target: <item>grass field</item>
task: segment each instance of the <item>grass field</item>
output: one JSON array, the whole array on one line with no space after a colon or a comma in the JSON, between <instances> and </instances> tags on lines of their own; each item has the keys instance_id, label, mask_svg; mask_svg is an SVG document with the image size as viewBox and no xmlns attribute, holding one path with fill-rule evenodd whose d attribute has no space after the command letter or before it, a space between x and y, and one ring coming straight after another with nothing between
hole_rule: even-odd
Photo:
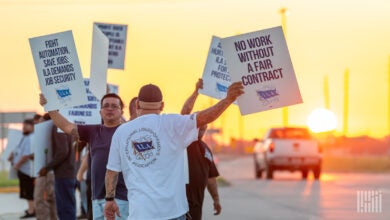
<instances>
[{"instance_id":1,"label":"grass field","mask_svg":"<svg viewBox=\"0 0 390 220\"><path fill-rule=\"evenodd\" d=\"M4 171L0 171L0 187L4 187L17 186L18 184L18 180L14 179L12 180L8 179L8 172Z\"/></svg>"}]
</instances>

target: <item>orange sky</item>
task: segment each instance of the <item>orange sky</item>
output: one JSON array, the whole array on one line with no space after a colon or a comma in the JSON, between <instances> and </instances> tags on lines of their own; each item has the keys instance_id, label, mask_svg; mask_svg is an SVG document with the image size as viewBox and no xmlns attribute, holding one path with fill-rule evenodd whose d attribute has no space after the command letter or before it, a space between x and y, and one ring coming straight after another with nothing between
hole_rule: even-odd
<instances>
[{"instance_id":1,"label":"orange sky","mask_svg":"<svg viewBox=\"0 0 390 220\"><path fill-rule=\"evenodd\" d=\"M287 7L290 13L287 19L287 42L304 103L289 107L290 124L305 125L307 116L315 109L324 106L323 78L327 75L329 79L330 103L330 110L336 113L339 123L335 134L342 133L343 101L343 84L344 72L347 67L350 71L350 91L348 135L352 136L365 134L375 137L382 137L388 134L388 73L390 49L390 30L387 26L390 22L390 4L387 0L356 1L321 0L317 1L303 0L290 1L240 0L181 0L135 0L86 0L82 1L68 0L0 0L0 20L2 28L0 46L1 73L0 98L0 111L19 111L23 110L44 111L38 104L39 85L28 41L29 38L69 30L73 32L84 77L89 77L93 22L128 24L128 31L125 70L108 70L108 82L119 85L120 94L126 103L137 94L139 88L146 83L153 83L160 86L164 94L165 112L179 112L183 103L194 87L197 79L201 77L212 35L223 37L254 31L281 25L281 17L278 11L281 7ZM239 137L239 118L243 119L241 125L244 129L244 138L261 137L264 131L271 126L282 126L282 111L277 109L241 117L236 106L232 106L214 125L219 126L224 125L227 136ZM194 110L204 109L216 101L201 94Z\"/></svg>"}]
</instances>

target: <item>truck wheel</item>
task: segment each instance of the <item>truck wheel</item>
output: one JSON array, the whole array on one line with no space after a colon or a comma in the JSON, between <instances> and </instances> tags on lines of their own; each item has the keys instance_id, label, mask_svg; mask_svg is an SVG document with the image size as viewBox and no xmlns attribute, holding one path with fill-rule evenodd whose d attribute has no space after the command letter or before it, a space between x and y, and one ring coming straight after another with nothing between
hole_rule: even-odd
<instances>
[{"instance_id":1,"label":"truck wheel","mask_svg":"<svg viewBox=\"0 0 390 220\"><path fill-rule=\"evenodd\" d=\"M268 165L267 164L266 177L268 179L273 179L273 170L272 166Z\"/></svg>"},{"instance_id":2,"label":"truck wheel","mask_svg":"<svg viewBox=\"0 0 390 220\"><path fill-rule=\"evenodd\" d=\"M321 165L317 165L313 170L313 172L315 180L318 180L320 178L321 172Z\"/></svg>"},{"instance_id":3,"label":"truck wheel","mask_svg":"<svg viewBox=\"0 0 390 220\"><path fill-rule=\"evenodd\" d=\"M302 169L304 170L301 170L302 175L302 179L307 179L308 175L308 170L306 169Z\"/></svg>"}]
</instances>

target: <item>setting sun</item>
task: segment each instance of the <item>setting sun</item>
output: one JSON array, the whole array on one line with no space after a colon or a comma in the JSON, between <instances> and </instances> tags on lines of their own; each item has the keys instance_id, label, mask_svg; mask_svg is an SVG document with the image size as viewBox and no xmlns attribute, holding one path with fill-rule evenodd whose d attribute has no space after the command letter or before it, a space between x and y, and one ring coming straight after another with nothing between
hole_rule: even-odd
<instances>
[{"instance_id":1,"label":"setting sun","mask_svg":"<svg viewBox=\"0 0 390 220\"><path fill-rule=\"evenodd\" d=\"M212 36L224 38L279 26L285 23L284 33L303 103L290 106L284 109L275 109L242 116L237 106L230 107L213 125L222 131L224 140L232 138L252 139L264 134L269 127L288 125L304 125L307 121L307 117L314 109L327 106L336 116L338 120L337 127L327 128L331 122L321 118L310 122L315 124L316 129L333 129L335 135L357 136L364 135L377 138L386 137L390 131L388 91L390 45L387 41L390 37L390 29L385 27L390 21L390 3L380 0L366 1L305 1L264 1L246 0L242 1L224 0L209 1L205 0L85 0L81 1L67 0L2 0L0 3L1 25L8 28L2 32L0 59L2 64L0 91L0 112L22 112L27 111L43 113L43 109L39 104L38 100L40 89L29 42L30 38L71 30L74 36L74 40L83 77L88 78L90 74L93 25L96 22L128 25L124 69L108 69L107 74L107 82L118 86L119 94L127 104L135 96L142 85L152 83L160 86L164 95L164 113L178 113L203 72ZM200 95L194 106L194 111L202 110L217 102L208 96ZM324 95L324 75L327 80L327 91ZM349 72L349 78L342 76L347 68ZM128 119L128 110L123 115ZM328 103L324 106L324 96Z\"/></svg>"},{"instance_id":2,"label":"setting sun","mask_svg":"<svg viewBox=\"0 0 390 220\"><path fill-rule=\"evenodd\" d=\"M334 113L326 109L320 108L311 112L307 119L307 124L311 131L315 132L316 133L330 131L334 130L337 126L337 119Z\"/></svg>"}]
</instances>

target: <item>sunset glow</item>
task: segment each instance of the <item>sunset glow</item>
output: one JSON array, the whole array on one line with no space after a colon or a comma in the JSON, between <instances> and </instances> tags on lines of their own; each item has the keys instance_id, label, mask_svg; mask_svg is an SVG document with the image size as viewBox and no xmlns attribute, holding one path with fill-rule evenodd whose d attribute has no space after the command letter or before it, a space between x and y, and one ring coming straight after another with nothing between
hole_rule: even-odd
<instances>
[{"instance_id":1,"label":"sunset glow","mask_svg":"<svg viewBox=\"0 0 390 220\"><path fill-rule=\"evenodd\" d=\"M310 113L307 119L307 124L311 131L316 133L332 131L333 130L337 127L337 119L335 114L327 109L319 108Z\"/></svg>"},{"instance_id":2,"label":"sunset glow","mask_svg":"<svg viewBox=\"0 0 390 220\"><path fill-rule=\"evenodd\" d=\"M390 44L390 29L386 27L390 22L390 2L379 0L366 1L306 0L299 1L219 0L214 1L202 0L83 0L79 1L69 0L0 0L0 22L3 28L0 43L1 76L0 87L0 111L34 111L42 113L43 109L38 103L39 86L28 39L33 37L72 30L82 71L83 77L89 77L92 39L92 25L95 21L128 25L128 32L124 70L108 69L108 82L119 86L119 93L126 104L135 96L142 85L152 83L159 85L163 92L165 104L164 113L179 113L183 104L192 91L197 81L202 75L212 36L227 37L278 26L282 23L280 9L285 8L290 13L286 18L286 40L302 98L304 103L288 107L288 125L306 125L309 114L315 109L324 107L323 80L326 74L329 84L329 110L335 114L338 123L324 126L324 122L311 122L316 129L334 129L335 136L344 133L343 129L343 73L348 67L349 71L348 131L344 132L348 136L367 135L380 138L389 134L388 109L388 88ZM261 137L268 128L283 125L282 109L278 109L241 116L237 106L231 106L212 126L223 129L223 139L228 141L232 137L249 139ZM193 111L201 110L210 106L210 98L200 94ZM124 115L128 119L128 111Z\"/></svg>"}]
</instances>

